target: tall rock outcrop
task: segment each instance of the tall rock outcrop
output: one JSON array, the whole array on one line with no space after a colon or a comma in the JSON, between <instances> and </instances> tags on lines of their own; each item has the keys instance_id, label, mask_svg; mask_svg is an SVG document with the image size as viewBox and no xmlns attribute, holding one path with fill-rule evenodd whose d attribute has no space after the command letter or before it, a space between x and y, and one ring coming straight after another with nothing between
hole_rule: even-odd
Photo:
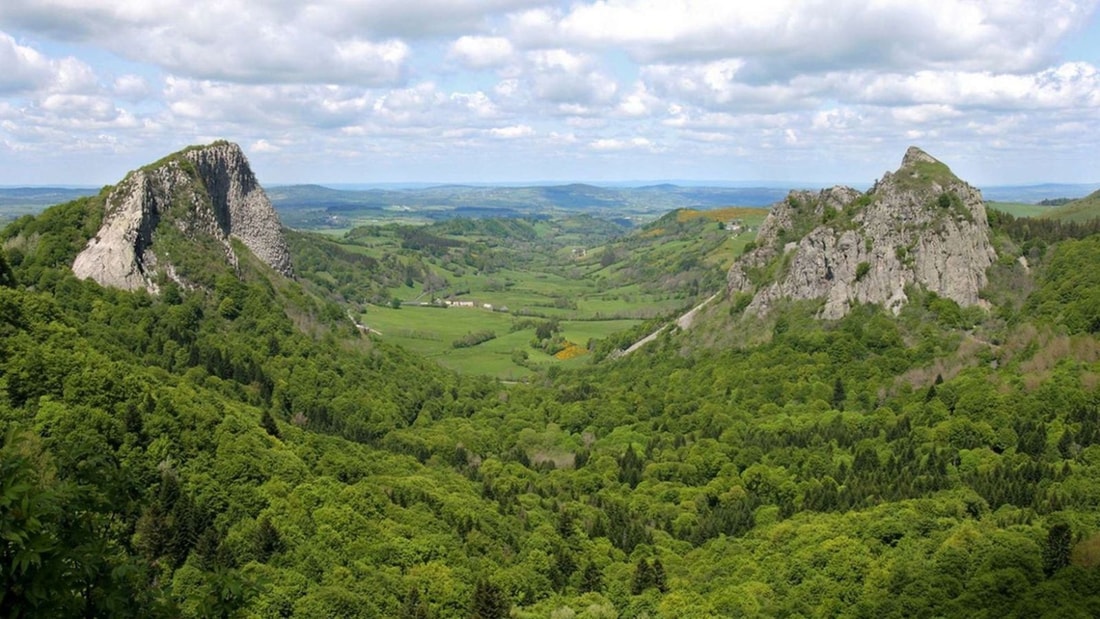
<instances>
[{"instance_id":1,"label":"tall rock outcrop","mask_svg":"<svg viewBox=\"0 0 1100 619\"><path fill-rule=\"evenodd\" d=\"M265 264L285 275L291 275L290 255L277 214L260 186L239 146L228 142L216 142L210 145L188 148L129 174L108 193L101 228L74 261L72 269L78 277L93 279L103 285L130 290L144 288L154 293L162 275L189 285L187 268L180 268L184 253L217 250L234 269L239 261L230 238L238 239Z\"/></svg>"},{"instance_id":2,"label":"tall rock outcrop","mask_svg":"<svg viewBox=\"0 0 1100 619\"><path fill-rule=\"evenodd\" d=\"M823 299L822 318L834 319L846 315L854 304L881 303L896 313L908 301L906 286L918 285L965 306L980 304L979 291L986 283L986 271L996 258L989 239L989 229L981 193L955 176L947 166L916 147L910 147L897 172L887 173L866 193L840 186L818 192L796 191L775 206L761 227L754 247L730 268L727 279L729 291L754 294L747 311L762 315L779 299Z\"/></svg>"}]
</instances>

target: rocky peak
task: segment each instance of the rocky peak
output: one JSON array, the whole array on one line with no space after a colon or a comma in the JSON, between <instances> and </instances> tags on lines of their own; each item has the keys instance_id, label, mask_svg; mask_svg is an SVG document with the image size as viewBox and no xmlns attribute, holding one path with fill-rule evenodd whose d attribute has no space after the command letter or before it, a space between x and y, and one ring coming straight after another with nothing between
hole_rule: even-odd
<instances>
[{"instance_id":1,"label":"rocky peak","mask_svg":"<svg viewBox=\"0 0 1100 619\"><path fill-rule=\"evenodd\" d=\"M936 159L918 147L914 146L910 146L907 150L902 160L901 168L903 169L915 167L919 163L930 163L935 164L940 162Z\"/></svg>"},{"instance_id":2,"label":"rocky peak","mask_svg":"<svg viewBox=\"0 0 1100 619\"><path fill-rule=\"evenodd\" d=\"M185 285L192 285L191 276L181 265L182 253L216 250L230 267L236 269L239 260L230 238L236 238L263 262L283 275L291 275L289 252L276 212L253 174L240 146L227 142L216 142L209 145L188 148L129 174L108 193L101 228L74 261L73 270L78 277L94 279L103 285L127 289L144 288L155 293L162 274Z\"/></svg>"},{"instance_id":3,"label":"rocky peak","mask_svg":"<svg viewBox=\"0 0 1100 619\"><path fill-rule=\"evenodd\" d=\"M966 306L982 303L977 294L986 282L985 272L996 257L990 243L984 203L978 191L956 177L946 165L914 146L905 153L900 169L885 174L869 192L862 193L850 188L836 187L818 192L792 192L785 201L774 205L757 238L756 247L733 264L728 275L729 291L754 294L748 310L763 315L779 298L823 300L822 318L840 318L856 303L881 303L896 312L908 301L907 286L918 285Z\"/></svg>"},{"instance_id":4,"label":"rocky peak","mask_svg":"<svg viewBox=\"0 0 1100 619\"><path fill-rule=\"evenodd\" d=\"M282 226L272 205L254 175L243 152L237 144L226 142L219 142L206 147L186 151L185 156L195 167L210 197L212 209L221 229L225 234L238 238L266 264L284 275L291 275L290 255L281 231Z\"/></svg>"}]
</instances>

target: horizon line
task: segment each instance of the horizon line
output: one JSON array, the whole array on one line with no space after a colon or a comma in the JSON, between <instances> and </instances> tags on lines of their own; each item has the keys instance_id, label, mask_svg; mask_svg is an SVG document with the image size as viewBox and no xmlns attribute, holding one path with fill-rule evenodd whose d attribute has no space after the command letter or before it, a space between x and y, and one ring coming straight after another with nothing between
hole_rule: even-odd
<instances>
[{"instance_id":1,"label":"horizon line","mask_svg":"<svg viewBox=\"0 0 1100 619\"><path fill-rule=\"evenodd\" d=\"M757 179L744 180L692 179L632 179L628 180L541 180L519 181L370 181L366 182L346 181L284 181L261 183L264 187L318 186L336 190L375 188L494 187L557 187L575 185L616 188L641 188L668 185L689 188L764 188L768 189L845 186L857 188L873 186L868 182L818 181L788 181ZM64 183L12 184L0 183L0 190L32 189L98 190L113 184L78 184ZM1036 181L1021 183L974 184L979 188L1019 188L1053 186L1095 186L1100 187L1100 181L1083 182Z\"/></svg>"}]
</instances>

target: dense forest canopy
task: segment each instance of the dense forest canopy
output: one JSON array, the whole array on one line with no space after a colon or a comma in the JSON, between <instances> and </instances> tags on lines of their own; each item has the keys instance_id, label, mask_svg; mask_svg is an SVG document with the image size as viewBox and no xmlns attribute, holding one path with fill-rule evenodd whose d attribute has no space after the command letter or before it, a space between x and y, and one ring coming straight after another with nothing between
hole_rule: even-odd
<instances>
[{"instance_id":1,"label":"dense forest canopy","mask_svg":"<svg viewBox=\"0 0 1100 619\"><path fill-rule=\"evenodd\" d=\"M67 266L102 216L93 197L16 221L0 238L0 433L0 613L5 616L266 617L458 617L1100 616L1100 278L1100 239L1091 228L992 217L999 259L990 272L989 309L969 308L915 289L899 316L865 305L839 321L818 321L814 302L789 303L767 318L743 318L736 298L727 299L690 333L669 332L636 354L571 370L552 369L524 385L460 375L360 333L333 299L313 295L314 284L276 277L252 260L214 275L208 288L185 289L166 283L160 296L112 290L73 277ZM300 237L291 244L296 257L332 273L337 260L365 261ZM410 249L448 250L431 235L403 233Z\"/></svg>"}]
</instances>

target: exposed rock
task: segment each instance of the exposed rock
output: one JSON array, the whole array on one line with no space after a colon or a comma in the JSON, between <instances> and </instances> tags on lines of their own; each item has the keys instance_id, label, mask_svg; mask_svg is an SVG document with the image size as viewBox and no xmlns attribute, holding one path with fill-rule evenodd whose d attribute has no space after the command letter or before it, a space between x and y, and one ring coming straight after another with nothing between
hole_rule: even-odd
<instances>
[{"instance_id":1,"label":"exposed rock","mask_svg":"<svg viewBox=\"0 0 1100 619\"><path fill-rule=\"evenodd\" d=\"M210 145L186 149L145 168L133 171L108 194L103 222L100 229L74 261L73 270L78 277L93 279L103 285L125 289L144 288L155 293L160 273L187 284L173 260L156 242L169 225L189 240L212 239L221 250L228 265L237 268L238 258L230 241L231 237L237 238L263 262L284 275L291 275L290 255L276 212L254 176L242 151L235 143L217 142Z\"/></svg>"},{"instance_id":2,"label":"exposed rock","mask_svg":"<svg viewBox=\"0 0 1100 619\"><path fill-rule=\"evenodd\" d=\"M916 147L909 148L897 172L887 173L866 195L850 188L836 187L818 192L792 192L786 201L774 205L757 238L757 247L735 262L728 274L729 291L754 294L747 311L762 315L779 299L822 299L825 303L820 315L831 320L846 315L855 303L881 303L896 313L908 300L905 287L916 284L965 306L983 303L977 294L986 282L986 270L995 260L981 192L955 177L946 166Z\"/></svg>"}]
</instances>

